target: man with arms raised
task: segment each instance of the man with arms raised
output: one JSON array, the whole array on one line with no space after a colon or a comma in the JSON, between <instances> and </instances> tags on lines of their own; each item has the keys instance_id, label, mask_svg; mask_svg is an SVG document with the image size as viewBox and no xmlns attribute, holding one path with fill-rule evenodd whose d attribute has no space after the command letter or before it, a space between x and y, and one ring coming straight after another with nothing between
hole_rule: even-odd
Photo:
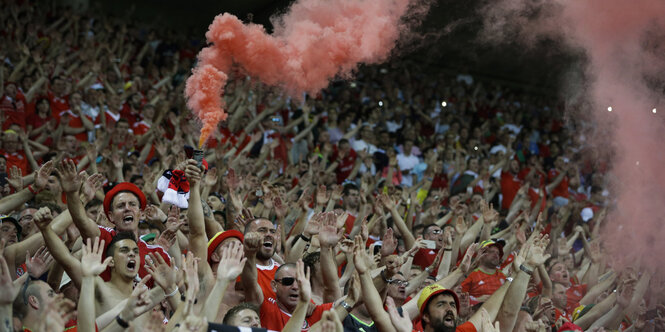
<instances>
[{"instance_id":1,"label":"man with arms raised","mask_svg":"<svg viewBox=\"0 0 665 332\"><path fill-rule=\"evenodd\" d=\"M99 246L105 246L106 256L112 258L107 262L110 269L110 277L108 283L99 277L95 277L95 312L104 313L114 308L121 302L131 296L139 267L139 249L133 234L129 232L117 232L106 247L103 239ZM49 225L52 218L49 208L41 208L34 217L35 223L42 233L46 244L55 259L63 268L77 287L81 287L83 278L81 270L81 262L71 254L66 246ZM175 271L165 262L161 256L150 254L149 272L153 279L161 288L156 287L149 292L153 304L158 304L166 296L173 309L179 305L178 289L175 283ZM134 322L135 326L140 326L149 315L137 317ZM121 325L128 323L121 317L117 317L122 321ZM141 281L145 283L151 276L147 276Z\"/></svg>"},{"instance_id":2,"label":"man with arms raised","mask_svg":"<svg viewBox=\"0 0 665 332\"><path fill-rule=\"evenodd\" d=\"M142 278L149 274L145 267L145 257L149 254L159 254L167 264L171 264L170 257L166 252L166 248L157 245L151 245L140 239L138 235L138 227L141 212L146 206L146 197L137 186L128 182L119 183L106 193L103 204L104 210L109 221L115 225L113 229L98 225L87 217L84 206L78 196L79 189L82 181L80 175L76 173L76 164L71 160L64 160L58 172L62 187L67 196L67 204L74 223L78 228L84 240L91 238L100 237L108 245L117 232L129 232L133 234L135 239L139 239L137 243L139 252L138 256L140 260L138 267L138 275ZM109 281L110 275L108 269L100 276L105 280ZM151 286L152 282L147 284Z\"/></svg>"}]
</instances>

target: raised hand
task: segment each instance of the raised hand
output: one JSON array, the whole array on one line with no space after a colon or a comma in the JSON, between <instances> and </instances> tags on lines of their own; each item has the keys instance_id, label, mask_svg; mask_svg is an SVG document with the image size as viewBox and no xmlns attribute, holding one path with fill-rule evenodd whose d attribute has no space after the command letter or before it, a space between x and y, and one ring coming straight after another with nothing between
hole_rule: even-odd
<instances>
[{"instance_id":1,"label":"raised hand","mask_svg":"<svg viewBox=\"0 0 665 332\"><path fill-rule=\"evenodd\" d=\"M311 288L310 279L310 272L308 268L307 270L301 258L296 263L296 280L298 284L299 290L299 302L304 303L308 303L311 299L312 292Z\"/></svg>"},{"instance_id":2,"label":"raised hand","mask_svg":"<svg viewBox=\"0 0 665 332\"><path fill-rule=\"evenodd\" d=\"M7 181L17 192L23 189L23 182L22 171L15 165L11 167L9 174L7 178Z\"/></svg>"},{"instance_id":3,"label":"raised hand","mask_svg":"<svg viewBox=\"0 0 665 332\"><path fill-rule=\"evenodd\" d=\"M0 254L0 289L2 289L2 292L0 292L0 305L11 305L18 294L22 286L21 284L14 284L12 280L12 275L9 270L7 263L3 255ZM0 252L4 251L5 244L5 240L3 238L0 242ZM24 282L26 278L23 278Z\"/></svg>"},{"instance_id":4,"label":"raised hand","mask_svg":"<svg viewBox=\"0 0 665 332\"><path fill-rule=\"evenodd\" d=\"M211 187L217 184L218 180L217 172L217 168L214 167L209 169L204 178L204 184Z\"/></svg>"},{"instance_id":5,"label":"raised hand","mask_svg":"<svg viewBox=\"0 0 665 332\"><path fill-rule=\"evenodd\" d=\"M48 179L52 172L54 167L54 161L49 161L42 165L37 172L34 183L34 189L39 191L44 189L48 181Z\"/></svg>"},{"instance_id":6,"label":"raised hand","mask_svg":"<svg viewBox=\"0 0 665 332\"><path fill-rule=\"evenodd\" d=\"M397 247L398 243L398 242L395 236L394 237L394 232L392 228L388 228L384 235L380 252L383 257L386 257L394 253Z\"/></svg>"},{"instance_id":7,"label":"raised hand","mask_svg":"<svg viewBox=\"0 0 665 332\"><path fill-rule=\"evenodd\" d=\"M185 295L186 295L184 311L184 315L187 316L192 310L196 301L196 296L199 291L198 264L199 259L195 257L191 251L185 257L183 254L182 261L183 261L186 290Z\"/></svg>"},{"instance_id":8,"label":"raised hand","mask_svg":"<svg viewBox=\"0 0 665 332\"><path fill-rule=\"evenodd\" d=\"M318 234L319 232L324 219L325 218L323 213L318 213L313 216L310 219L304 229L303 232L308 237L312 235Z\"/></svg>"},{"instance_id":9,"label":"raised hand","mask_svg":"<svg viewBox=\"0 0 665 332\"><path fill-rule=\"evenodd\" d=\"M316 204L320 206L325 206L323 205L327 204L328 200L327 190L325 185L321 185L317 188L316 195Z\"/></svg>"},{"instance_id":10,"label":"raised hand","mask_svg":"<svg viewBox=\"0 0 665 332\"><path fill-rule=\"evenodd\" d=\"M144 210L144 214L147 221L155 223L162 223L162 222L167 220L168 218L166 214L157 206L152 204L149 204ZM179 211L176 215L175 220L178 220L179 215ZM174 205L170 208L172 209L175 207L177 210L177 206Z\"/></svg>"},{"instance_id":11,"label":"raised hand","mask_svg":"<svg viewBox=\"0 0 665 332\"><path fill-rule=\"evenodd\" d=\"M163 289L166 294L172 293L175 289L177 287L175 283L176 279L176 271L167 263L161 255L157 254L150 253L149 256L150 259L146 259L146 269L151 276L154 281L158 285Z\"/></svg>"},{"instance_id":12,"label":"raised hand","mask_svg":"<svg viewBox=\"0 0 665 332\"><path fill-rule=\"evenodd\" d=\"M174 220L170 216L167 220L167 228L161 233L159 237L156 241L156 244L159 245L167 251L170 247L174 245L177 238L177 231L186 223L183 221L179 221L179 219Z\"/></svg>"},{"instance_id":13,"label":"raised hand","mask_svg":"<svg viewBox=\"0 0 665 332\"><path fill-rule=\"evenodd\" d=\"M186 177L191 186L197 185L200 184L201 180L201 170L198 166L198 162L192 159L188 159L184 168L185 174Z\"/></svg>"},{"instance_id":14,"label":"raised hand","mask_svg":"<svg viewBox=\"0 0 665 332\"><path fill-rule=\"evenodd\" d=\"M392 297L388 296L386 299L386 303L387 311L390 317L391 321L397 332L411 332L413 329L413 324L411 320L407 311L403 311L403 315L400 315L397 309L394 301Z\"/></svg>"},{"instance_id":15,"label":"raised hand","mask_svg":"<svg viewBox=\"0 0 665 332\"><path fill-rule=\"evenodd\" d=\"M151 279L151 275L147 275L138 283L132 292L119 316L124 320L129 322L133 320L137 317L148 311L152 306L152 300L149 293L149 289L146 285L147 281Z\"/></svg>"},{"instance_id":16,"label":"raised hand","mask_svg":"<svg viewBox=\"0 0 665 332\"><path fill-rule=\"evenodd\" d=\"M480 204L481 208L482 215L485 223L490 224L496 222L499 214L496 210L493 209L493 205L492 204L488 204L485 200L481 200Z\"/></svg>"},{"instance_id":17,"label":"raised hand","mask_svg":"<svg viewBox=\"0 0 665 332\"><path fill-rule=\"evenodd\" d=\"M471 269L471 265L473 256L474 256L478 249L478 243L472 243L468 248L461 262L459 267L465 275L468 275Z\"/></svg>"},{"instance_id":18,"label":"raised hand","mask_svg":"<svg viewBox=\"0 0 665 332\"><path fill-rule=\"evenodd\" d=\"M84 170L81 174L83 178L86 178L85 182L83 182L83 186L81 188L81 192L84 196L84 197L88 202L94 199L96 192L100 190L104 184L105 178L102 174L98 173L85 177L86 174Z\"/></svg>"},{"instance_id":19,"label":"raised hand","mask_svg":"<svg viewBox=\"0 0 665 332\"><path fill-rule=\"evenodd\" d=\"M222 247L221 257L217 271L217 280L225 279L230 282L236 279L241 273L247 259L244 256L243 245L239 242L234 241Z\"/></svg>"},{"instance_id":20,"label":"raised hand","mask_svg":"<svg viewBox=\"0 0 665 332\"><path fill-rule=\"evenodd\" d=\"M354 262L355 268L360 274L368 272L371 267L373 263L371 257L367 254L363 240L361 236L357 235L354 240L355 244L354 253Z\"/></svg>"},{"instance_id":21,"label":"raised hand","mask_svg":"<svg viewBox=\"0 0 665 332\"><path fill-rule=\"evenodd\" d=\"M82 245L81 268L82 277L93 277L98 275L105 271L112 258L113 257L107 257L102 263L102 258L104 253L105 241L101 240L97 236L91 244L91 238L88 238L86 244Z\"/></svg>"},{"instance_id":22,"label":"raised hand","mask_svg":"<svg viewBox=\"0 0 665 332\"><path fill-rule=\"evenodd\" d=\"M230 193L235 193L237 190L241 182L240 178L236 176L235 170L233 168L229 168L228 171L226 178L227 186L229 190Z\"/></svg>"},{"instance_id":23,"label":"raised hand","mask_svg":"<svg viewBox=\"0 0 665 332\"><path fill-rule=\"evenodd\" d=\"M81 187L82 182L82 178L81 174L77 173L76 166L73 160L69 159L64 159L61 163L60 167L55 170L59 177L61 186L63 191L67 193L77 193Z\"/></svg>"},{"instance_id":24,"label":"raised hand","mask_svg":"<svg viewBox=\"0 0 665 332\"><path fill-rule=\"evenodd\" d=\"M334 213L329 212L322 214L322 224L319 230L319 241L322 248L332 248L338 243L339 239L337 232L337 230Z\"/></svg>"},{"instance_id":25,"label":"raised hand","mask_svg":"<svg viewBox=\"0 0 665 332\"><path fill-rule=\"evenodd\" d=\"M279 195L275 195L273 199L273 203L276 216L281 219L286 217L286 216L288 212L288 205L284 204L280 196Z\"/></svg>"},{"instance_id":26,"label":"raised hand","mask_svg":"<svg viewBox=\"0 0 665 332\"><path fill-rule=\"evenodd\" d=\"M26 255L25 262L29 275L33 278L38 278L48 271L50 267L54 260L48 249L43 246L37 250L34 256L30 257L29 251L26 251Z\"/></svg>"},{"instance_id":27,"label":"raised hand","mask_svg":"<svg viewBox=\"0 0 665 332\"><path fill-rule=\"evenodd\" d=\"M544 264L547 259L552 255L548 254L544 254L549 243L549 235L545 234L547 235L542 235L535 238L530 248L526 257L526 262L534 268Z\"/></svg>"},{"instance_id":28,"label":"raised hand","mask_svg":"<svg viewBox=\"0 0 665 332\"><path fill-rule=\"evenodd\" d=\"M47 207L42 207L35 213L33 217L33 221L38 228L42 231L44 231L49 225L53 218L50 209Z\"/></svg>"}]
</instances>

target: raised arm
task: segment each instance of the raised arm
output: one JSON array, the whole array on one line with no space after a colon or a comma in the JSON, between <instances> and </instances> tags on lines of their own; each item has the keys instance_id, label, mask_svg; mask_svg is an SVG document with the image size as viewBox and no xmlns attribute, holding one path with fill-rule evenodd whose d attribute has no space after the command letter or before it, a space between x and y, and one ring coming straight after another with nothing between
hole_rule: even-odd
<instances>
[{"instance_id":1,"label":"raised arm","mask_svg":"<svg viewBox=\"0 0 665 332\"><path fill-rule=\"evenodd\" d=\"M50 222L53 218L50 211L47 207L43 207L36 212L33 219L36 225L40 230L44 238L45 243L50 252L57 262L62 266L76 286L80 288L82 279L81 276L81 264L69 251L67 247L49 225Z\"/></svg>"},{"instance_id":2,"label":"raised arm","mask_svg":"<svg viewBox=\"0 0 665 332\"><path fill-rule=\"evenodd\" d=\"M61 186L67 197L67 205L74 223L77 227L82 235L83 239L94 238L99 236L101 232L95 222L87 217L84 206L79 196L79 191L83 182L83 178L81 174L76 171L76 165L70 158L69 160L63 160L56 171L60 180Z\"/></svg>"},{"instance_id":3,"label":"raised arm","mask_svg":"<svg viewBox=\"0 0 665 332\"><path fill-rule=\"evenodd\" d=\"M243 245L238 242L233 242L229 245L225 245L222 249L221 256L218 267L215 284L210 293L204 307L204 313L209 321L214 322L219 312L219 308L229 285L240 275L247 260L244 256Z\"/></svg>"},{"instance_id":4,"label":"raised arm","mask_svg":"<svg viewBox=\"0 0 665 332\"><path fill-rule=\"evenodd\" d=\"M190 193L189 204L187 212L189 223L189 239L190 249L201 262L198 266L199 268L199 275L203 278L202 282L204 290L208 281L212 281L212 272L209 264L203 262L208 262L207 245L208 240L205 230L205 224L201 200L200 191L201 173L196 160L190 159L185 167L185 173L190 185Z\"/></svg>"},{"instance_id":5,"label":"raised arm","mask_svg":"<svg viewBox=\"0 0 665 332\"><path fill-rule=\"evenodd\" d=\"M261 237L259 233L251 232L244 235L244 249L247 260L244 266L241 279L245 290L245 301L260 306L264 300L264 296L261 288L258 283L258 274L256 266L256 254L260 247L261 243Z\"/></svg>"},{"instance_id":6,"label":"raised arm","mask_svg":"<svg viewBox=\"0 0 665 332\"><path fill-rule=\"evenodd\" d=\"M87 239L87 244L82 245L81 268L81 274L82 280L77 310L78 311L77 320L77 330L84 332L95 332L95 320L96 316L95 309L95 280L106 268L112 259L112 257L108 257L102 262L105 241L96 238L91 243L91 239Z\"/></svg>"},{"instance_id":7,"label":"raised arm","mask_svg":"<svg viewBox=\"0 0 665 332\"><path fill-rule=\"evenodd\" d=\"M521 307L527 291L529 280L535 269L544 264L550 255L545 253L549 240L548 235L536 237L533 242L528 242L523 246L513 262L513 268L515 272L515 276L501 305L497 319L500 323L502 332L508 332L512 331L517 320L517 315Z\"/></svg>"},{"instance_id":8,"label":"raised arm","mask_svg":"<svg viewBox=\"0 0 665 332\"><path fill-rule=\"evenodd\" d=\"M42 166L37 173L34 185L30 185L22 190L18 192L0 199L0 214L8 214L15 210L34 197L36 193L44 189L46 185L51 172L53 168L53 162L49 161Z\"/></svg>"},{"instance_id":9,"label":"raised arm","mask_svg":"<svg viewBox=\"0 0 665 332\"><path fill-rule=\"evenodd\" d=\"M361 236L357 235L355 239L354 258L354 263L360 277L360 281L363 298L366 307L372 319L377 325L378 331L390 332L394 332L395 330L391 323L390 317L383 307L382 299L373 282L370 273L370 268L372 264L372 260L364 249L364 243Z\"/></svg>"},{"instance_id":10,"label":"raised arm","mask_svg":"<svg viewBox=\"0 0 665 332\"><path fill-rule=\"evenodd\" d=\"M403 219L399 213L394 203L388 196L384 194L379 198L380 202L386 209L390 211L392 217L395 225L398 229L404 241L405 247L407 250L413 247L415 243L415 238L411 232L406 225Z\"/></svg>"},{"instance_id":11,"label":"raised arm","mask_svg":"<svg viewBox=\"0 0 665 332\"><path fill-rule=\"evenodd\" d=\"M297 271L296 269L296 280L298 284L299 292L298 303L296 306L287 323L282 330L288 332L297 332L301 331L303 324L305 320L311 298L310 271L305 272L305 266L301 259L296 262Z\"/></svg>"},{"instance_id":12,"label":"raised arm","mask_svg":"<svg viewBox=\"0 0 665 332\"><path fill-rule=\"evenodd\" d=\"M323 221L319 233L319 241L321 246L320 255L320 262L324 291L323 299L324 303L333 302L342 296L342 292L339 286L339 279L337 271L337 266L334 260L333 249L339 241L335 219L335 216L333 212L327 212L322 215Z\"/></svg>"}]
</instances>

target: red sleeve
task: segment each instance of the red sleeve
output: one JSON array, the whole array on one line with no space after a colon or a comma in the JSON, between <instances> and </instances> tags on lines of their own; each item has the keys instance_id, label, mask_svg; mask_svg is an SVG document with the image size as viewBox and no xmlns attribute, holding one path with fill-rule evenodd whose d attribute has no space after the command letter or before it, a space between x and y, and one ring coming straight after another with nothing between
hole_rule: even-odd
<instances>
[{"instance_id":1,"label":"red sleeve","mask_svg":"<svg viewBox=\"0 0 665 332\"><path fill-rule=\"evenodd\" d=\"M333 307L333 303L324 303L324 304L316 306L314 310L311 315L306 318L306 319L310 326L321 320L323 313L324 312L329 310Z\"/></svg>"},{"instance_id":2,"label":"red sleeve","mask_svg":"<svg viewBox=\"0 0 665 332\"><path fill-rule=\"evenodd\" d=\"M467 322L457 327L456 328L455 332L477 332L477 330L475 326L471 322Z\"/></svg>"},{"instance_id":3,"label":"red sleeve","mask_svg":"<svg viewBox=\"0 0 665 332\"><path fill-rule=\"evenodd\" d=\"M463 292L467 293L470 292L473 281L472 274L471 274L461 283L462 291Z\"/></svg>"}]
</instances>

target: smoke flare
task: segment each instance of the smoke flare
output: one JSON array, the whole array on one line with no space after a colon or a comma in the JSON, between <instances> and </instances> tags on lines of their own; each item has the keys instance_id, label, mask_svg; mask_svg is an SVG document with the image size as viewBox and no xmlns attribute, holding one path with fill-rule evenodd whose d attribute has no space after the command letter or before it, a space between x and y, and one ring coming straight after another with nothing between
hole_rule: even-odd
<instances>
[{"instance_id":1,"label":"smoke flare","mask_svg":"<svg viewBox=\"0 0 665 332\"><path fill-rule=\"evenodd\" d=\"M663 135L665 127L663 118L653 110L663 99L663 74L665 70L665 2L646 0L625 1L619 0L554 1L536 2L529 0L495 0L482 9L485 20L485 39L498 41L518 39L528 46L543 38L557 39L567 47L585 52L586 60L584 90L588 108L581 111L591 113L591 118L598 130L580 133L590 138L594 148L611 157L610 190L612 197L609 215L602 234L603 245L618 268L636 266L661 274L665 273L665 259L662 254L665 250L665 229L662 224L665 213L665 174L662 170L665 160L665 154L661 150L665 142Z\"/></svg>"},{"instance_id":2,"label":"smoke flare","mask_svg":"<svg viewBox=\"0 0 665 332\"><path fill-rule=\"evenodd\" d=\"M257 78L266 84L280 87L291 96L298 97L304 92L314 94L327 86L330 79L337 77L348 78L359 63L373 64L386 61L402 33L408 28L404 18L410 12L420 15L426 12L427 5L418 0L304 0L295 2L286 14L273 20L274 31L272 35L267 34L262 26L254 24L244 24L236 17L227 13L216 16L205 36L211 45L203 49L198 56L199 62L187 82L186 94L189 106L203 123L199 146L203 145L207 138L215 129L218 122L226 118L221 97L227 79L226 75L234 64L239 66L245 73Z\"/></svg>"}]
</instances>

